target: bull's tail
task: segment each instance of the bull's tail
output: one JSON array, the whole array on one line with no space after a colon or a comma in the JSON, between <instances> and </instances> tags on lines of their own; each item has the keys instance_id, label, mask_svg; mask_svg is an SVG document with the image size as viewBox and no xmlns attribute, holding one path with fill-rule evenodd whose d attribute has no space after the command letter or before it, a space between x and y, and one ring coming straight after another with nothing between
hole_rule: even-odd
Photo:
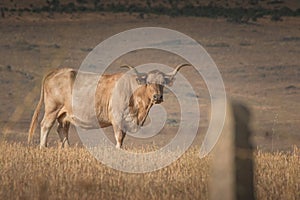
<instances>
[{"instance_id":1,"label":"bull's tail","mask_svg":"<svg viewBox=\"0 0 300 200\"><path fill-rule=\"evenodd\" d=\"M53 73L49 73L48 75L43 78L41 89L40 98L33 115L32 118L30 126L28 133L28 144L30 144L34 133L37 126L39 114L43 103L44 95L44 87L45 79L51 74Z\"/></svg>"}]
</instances>

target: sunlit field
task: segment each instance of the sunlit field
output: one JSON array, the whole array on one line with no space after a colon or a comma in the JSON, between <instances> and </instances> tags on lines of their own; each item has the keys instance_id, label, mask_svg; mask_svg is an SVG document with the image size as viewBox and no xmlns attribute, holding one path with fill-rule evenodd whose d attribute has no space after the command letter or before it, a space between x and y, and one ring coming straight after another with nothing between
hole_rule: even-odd
<instances>
[{"instance_id":1,"label":"sunlit field","mask_svg":"<svg viewBox=\"0 0 300 200\"><path fill-rule=\"evenodd\" d=\"M193 147L186 152L181 158L169 166L160 170L154 172L141 174L131 174L118 171L110 168L102 164L93 157L85 148L77 147L73 147L66 149L62 149L54 147L42 150L37 147L28 147L18 143L14 143L0 142L0 199L207 199L209 194L208 185L210 173L209 168L211 159L209 156L201 160L198 156L199 149ZM258 199L299 199L300 195L300 183L299 179L300 169L300 150L295 147L293 151L284 153L273 153L255 152L255 188Z\"/></svg>"}]
</instances>

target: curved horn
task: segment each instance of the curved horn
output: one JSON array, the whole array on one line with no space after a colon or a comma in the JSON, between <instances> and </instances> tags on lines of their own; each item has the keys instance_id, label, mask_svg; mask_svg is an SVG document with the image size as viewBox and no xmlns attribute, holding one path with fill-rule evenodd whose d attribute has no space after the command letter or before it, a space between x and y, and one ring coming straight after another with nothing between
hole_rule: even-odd
<instances>
[{"instance_id":1,"label":"curved horn","mask_svg":"<svg viewBox=\"0 0 300 200\"><path fill-rule=\"evenodd\" d=\"M175 76L180 69L185 66L192 66L190 64L186 63L182 64L177 65L173 72L166 74L170 76Z\"/></svg>"},{"instance_id":2,"label":"curved horn","mask_svg":"<svg viewBox=\"0 0 300 200\"><path fill-rule=\"evenodd\" d=\"M134 70L134 71L137 75L141 74L137 71L137 69L129 65L123 65L119 67L122 68L128 68Z\"/></svg>"}]
</instances>

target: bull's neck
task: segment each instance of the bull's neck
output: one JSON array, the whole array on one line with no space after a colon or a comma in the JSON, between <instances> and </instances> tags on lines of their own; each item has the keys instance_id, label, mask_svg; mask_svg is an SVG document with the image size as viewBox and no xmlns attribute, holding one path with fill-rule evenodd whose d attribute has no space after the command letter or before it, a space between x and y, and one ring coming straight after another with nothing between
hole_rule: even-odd
<instances>
[{"instance_id":1,"label":"bull's neck","mask_svg":"<svg viewBox=\"0 0 300 200\"><path fill-rule=\"evenodd\" d=\"M143 86L140 86L134 93L131 98L131 104L130 102L131 112L136 113L137 117L137 121L138 125L143 125L144 122L149 112L149 111L153 104L151 99L145 94L146 88L148 86Z\"/></svg>"}]
</instances>

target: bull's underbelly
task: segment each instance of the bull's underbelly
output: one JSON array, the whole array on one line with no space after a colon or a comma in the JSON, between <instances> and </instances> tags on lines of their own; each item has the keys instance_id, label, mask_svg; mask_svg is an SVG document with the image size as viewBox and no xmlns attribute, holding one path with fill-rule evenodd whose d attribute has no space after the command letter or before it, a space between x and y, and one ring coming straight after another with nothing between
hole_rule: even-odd
<instances>
[{"instance_id":1,"label":"bull's underbelly","mask_svg":"<svg viewBox=\"0 0 300 200\"><path fill-rule=\"evenodd\" d=\"M113 125L112 124L108 122L100 122L99 120L99 126L102 128L108 127Z\"/></svg>"},{"instance_id":2,"label":"bull's underbelly","mask_svg":"<svg viewBox=\"0 0 300 200\"><path fill-rule=\"evenodd\" d=\"M103 128L113 125L109 122L107 121L98 121L98 119L83 120L76 116L72 115L73 116L69 116L67 119L69 122L78 127L85 129L94 129Z\"/></svg>"},{"instance_id":3,"label":"bull's underbelly","mask_svg":"<svg viewBox=\"0 0 300 200\"><path fill-rule=\"evenodd\" d=\"M108 127L112 125L110 121L108 119L104 118L98 118L95 116L80 115L69 112L64 108L66 107L62 107L58 115L58 119L59 118L63 117L63 122L68 122L72 124L77 127L79 127L85 129L92 129L103 128Z\"/></svg>"}]
</instances>

